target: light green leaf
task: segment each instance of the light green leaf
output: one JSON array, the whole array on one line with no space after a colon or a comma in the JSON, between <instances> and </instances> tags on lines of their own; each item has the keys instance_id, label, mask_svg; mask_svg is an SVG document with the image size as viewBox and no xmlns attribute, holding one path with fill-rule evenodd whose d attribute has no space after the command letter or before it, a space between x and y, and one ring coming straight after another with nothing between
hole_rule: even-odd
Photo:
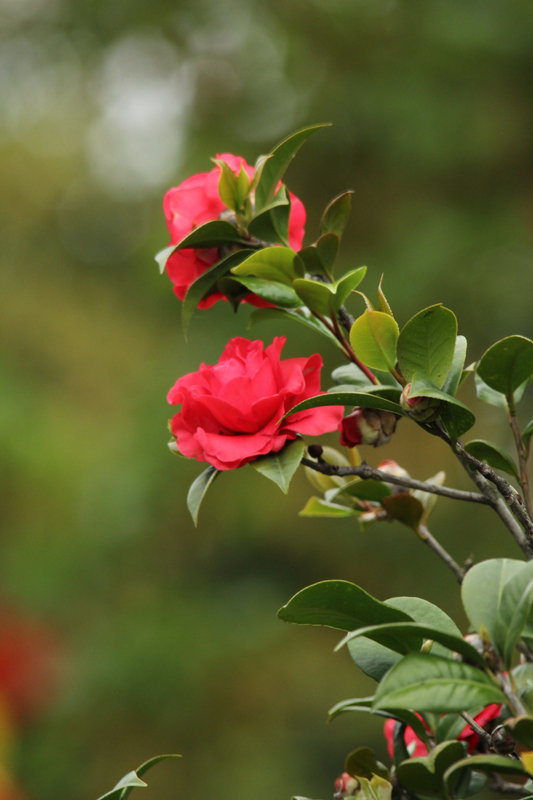
<instances>
[{"instance_id":1,"label":"light green leaf","mask_svg":"<svg viewBox=\"0 0 533 800\"><path fill-rule=\"evenodd\" d=\"M402 708L406 707L419 711L442 713L460 711L480 705L504 702L503 693L485 674L475 667L442 657L428 654L410 653L401 659L384 677L379 685L375 698L374 708Z\"/></svg>"},{"instance_id":2,"label":"light green leaf","mask_svg":"<svg viewBox=\"0 0 533 800\"><path fill-rule=\"evenodd\" d=\"M309 499L304 507L297 516L306 517L344 518L356 516L356 513L349 507L338 504L314 496Z\"/></svg>"},{"instance_id":3,"label":"light green leaf","mask_svg":"<svg viewBox=\"0 0 533 800\"><path fill-rule=\"evenodd\" d=\"M238 277L244 277L253 276L290 285L298 273L298 256L291 248L277 246L264 248L255 252L232 269L232 273Z\"/></svg>"},{"instance_id":4,"label":"light green leaf","mask_svg":"<svg viewBox=\"0 0 533 800\"><path fill-rule=\"evenodd\" d=\"M297 131L277 145L270 154L262 163L261 173L255 191L256 208L260 210L273 198L277 187L292 159L306 139L315 132L330 125L327 123L314 125Z\"/></svg>"},{"instance_id":5,"label":"light green leaf","mask_svg":"<svg viewBox=\"0 0 533 800\"><path fill-rule=\"evenodd\" d=\"M398 364L403 375L407 381L411 381L415 374L426 378L439 387L443 384L452 366L455 349L457 330L457 321L452 311L439 304L428 307L418 313L409 320L400 332L397 347Z\"/></svg>"},{"instance_id":6,"label":"light green leaf","mask_svg":"<svg viewBox=\"0 0 533 800\"><path fill-rule=\"evenodd\" d=\"M479 460L485 462L494 468L518 478L518 470L512 458L502 449L494 443L480 439L476 439L469 442L464 446L466 451Z\"/></svg>"},{"instance_id":7,"label":"light green leaf","mask_svg":"<svg viewBox=\"0 0 533 800\"><path fill-rule=\"evenodd\" d=\"M348 407L356 406L364 408L373 408L391 412L403 416L405 415L398 404L374 394L359 392L344 392L332 391L303 401L290 410L285 416L310 408L333 405L342 405Z\"/></svg>"},{"instance_id":8,"label":"light green leaf","mask_svg":"<svg viewBox=\"0 0 533 800\"><path fill-rule=\"evenodd\" d=\"M482 356L477 367L477 373L488 386L496 391L509 396L525 381L530 381L533 376L533 341L526 337L514 335L505 338L492 345Z\"/></svg>"},{"instance_id":9,"label":"light green leaf","mask_svg":"<svg viewBox=\"0 0 533 800\"><path fill-rule=\"evenodd\" d=\"M285 308L296 308L301 306L301 301L292 288L292 287L278 281L267 280L263 278L249 277L241 278L237 281L256 295L273 304Z\"/></svg>"},{"instance_id":10,"label":"light green leaf","mask_svg":"<svg viewBox=\"0 0 533 800\"><path fill-rule=\"evenodd\" d=\"M380 503L386 497L392 494L391 486L383 482L371 479L358 479L345 484L335 489L329 490L327 496L328 500L332 499L337 496L342 496L374 502Z\"/></svg>"},{"instance_id":11,"label":"light green leaf","mask_svg":"<svg viewBox=\"0 0 533 800\"><path fill-rule=\"evenodd\" d=\"M398 765L397 771L400 784L415 795L442 797L443 791L443 777L447 769L465 756L465 744L458 741L447 741L438 745L431 750L427 756L415 757L404 761Z\"/></svg>"},{"instance_id":12,"label":"light green leaf","mask_svg":"<svg viewBox=\"0 0 533 800\"><path fill-rule=\"evenodd\" d=\"M391 307L386 298L382 288L383 275L381 275L379 283L377 292L378 296L378 310L388 314L392 317L394 316Z\"/></svg>"},{"instance_id":13,"label":"light green leaf","mask_svg":"<svg viewBox=\"0 0 533 800\"><path fill-rule=\"evenodd\" d=\"M503 587L497 618L495 624L495 635L498 641L504 661L505 667L510 667L515 647L522 634L527 623L533 606L533 561L530 561L508 578Z\"/></svg>"},{"instance_id":14,"label":"light green leaf","mask_svg":"<svg viewBox=\"0 0 533 800\"><path fill-rule=\"evenodd\" d=\"M408 615L381 602L356 585L347 581L337 580L321 581L305 588L292 597L278 612L279 619L300 624L323 625L344 630L353 630L359 627L386 622L410 620Z\"/></svg>"},{"instance_id":15,"label":"light green leaf","mask_svg":"<svg viewBox=\"0 0 533 800\"><path fill-rule=\"evenodd\" d=\"M111 791L101 796L98 800L126 800L135 787L146 787L147 785L140 777L156 764L164 760L171 758L177 758L182 757L178 754L164 754L152 758L145 762L134 771L130 772L121 779Z\"/></svg>"},{"instance_id":16,"label":"light green leaf","mask_svg":"<svg viewBox=\"0 0 533 800\"><path fill-rule=\"evenodd\" d=\"M220 471L213 466L209 466L194 480L189 489L187 497L187 506L193 520L195 526L197 526L198 520L199 509L207 491L219 473Z\"/></svg>"},{"instance_id":17,"label":"light green leaf","mask_svg":"<svg viewBox=\"0 0 533 800\"><path fill-rule=\"evenodd\" d=\"M503 655L505 644L504 632L500 630L499 625L504 588L509 580L517 575L524 567L524 562L519 560L502 558L486 560L475 565L468 571L463 581L461 589L462 601L467 615L474 629L478 632L485 628L492 642Z\"/></svg>"},{"instance_id":18,"label":"light green leaf","mask_svg":"<svg viewBox=\"0 0 533 800\"><path fill-rule=\"evenodd\" d=\"M393 369L396 363L396 348L399 335L398 325L392 316L386 312L366 310L353 324L350 333L350 341L353 349L359 359L369 367L384 370Z\"/></svg>"},{"instance_id":19,"label":"light green leaf","mask_svg":"<svg viewBox=\"0 0 533 800\"><path fill-rule=\"evenodd\" d=\"M471 770L492 773L514 774L527 775L527 772L520 761L506 756L489 754L469 756L456 761L447 769L444 775L444 782L447 792L447 796L451 796L450 791L457 783L460 773L466 770Z\"/></svg>"},{"instance_id":20,"label":"light green leaf","mask_svg":"<svg viewBox=\"0 0 533 800\"><path fill-rule=\"evenodd\" d=\"M467 346L467 340L463 335L457 335L456 340L452 364L443 386L443 391L450 395L455 396L461 381L466 356Z\"/></svg>"},{"instance_id":21,"label":"light green leaf","mask_svg":"<svg viewBox=\"0 0 533 800\"><path fill-rule=\"evenodd\" d=\"M266 454L250 462L250 465L261 474L277 484L283 493L287 494L292 479L300 463L305 451L305 445L302 439L299 438L287 443L279 452Z\"/></svg>"},{"instance_id":22,"label":"light green leaf","mask_svg":"<svg viewBox=\"0 0 533 800\"><path fill-rule=\"evenodd\" d=\"M388 770L381 763L376 760L375 752L370 747L364 746L360 746L351 751L346 758L344 770L352 776L365 778L369 780L375 775L379 775L382 777L388 777Z\"/></svg>"},{"instance_id":23,"label":"light green leaf","mask_svg":"<svg viewBox=\"0 0 533 800\"><path fill-rule=\"evenodd\" d=\"M341 237L346 226L351 210L351 204L353 191L348 191L333 199L328 205L323 213L320 225L320 230L321 234L333 233Z\"/></svg>"}]
</instances>

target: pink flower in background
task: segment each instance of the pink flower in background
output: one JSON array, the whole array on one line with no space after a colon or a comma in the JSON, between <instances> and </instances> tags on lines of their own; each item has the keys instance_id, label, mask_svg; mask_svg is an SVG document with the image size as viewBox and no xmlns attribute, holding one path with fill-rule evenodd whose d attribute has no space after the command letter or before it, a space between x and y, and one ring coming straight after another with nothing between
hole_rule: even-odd
<instances>
[{"instance_id":1,"label":"pink flower in background","mask_svg":"<svg viewBox=\"0 0 533 800\"><path fill-rule=\"evenodd\" d=\"M295 439L298 434L318 435L337 429L344 409L337 405L310 409L294 414L283 420L284 414L301 401L320 393L321 356L317 354L311 356L281 360L280 356L286 337L275 337L271 345L265 348L263 342L236 337L227 344L217 364L213 365L202 364L199 371L181 377L167 394L170 405L181 405L181 410L171 419L170 426L176 440L178 450L185 456L209 463L220 470L234 469L267 453L279 451L288 440Z\"/></svg>"},{"instance_id":2,"label":"pink flower in background","mask_svg":"<svg viewBox=\"0 0 533 800\"><path fill-rule=\"evenodd\" d=\"M217 166L210 171L193 175L182 182L179 186L171 188L164 196L163 207L172 244L176 244L197 227L209 221L216 220L226 208L218 194L218 185L221 169ZM183 300L190 285L202 274L221 258L217 248L203 248L201 249L186 249L175 252L169 258L166 265L167 273L174 286L174 291L179 299ZM291 210L289 220L289 243L294 250L300 249L303 241L306 213L302 202L290 192ZM215 156L226 163L238 175L242 166L251 179L254 169L241 157L225 153ZM225 296L216 291L199 302L198 308L208 308ZM260 305L270 305L251 295L245 300Z\"/></svg>"}]
</instances>

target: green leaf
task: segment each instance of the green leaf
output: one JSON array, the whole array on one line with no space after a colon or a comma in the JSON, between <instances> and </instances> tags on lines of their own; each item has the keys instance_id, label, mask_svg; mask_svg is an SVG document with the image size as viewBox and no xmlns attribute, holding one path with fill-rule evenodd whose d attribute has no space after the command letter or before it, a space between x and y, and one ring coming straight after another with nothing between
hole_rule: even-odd
<instances>
[{"instance_id":1,"label":"green leaf","mask_svg":"<svg viewBox=\"0 0 533 800\"><path fill-rule=\"evenodd\" d=\"M348 191L333 199L326 208L322 216L320 224L320 230L321 234L333 233L341 237L345 229L351 210L351 206L353 191Z\"/></svg>"},{"instance_id":2,"label":"green leaf","mask_svg":"<svg viewBox=\"0 0 533 800\"><path fill-rule=\"evenodd\" d=\"M256 208L260 210L273 198L277 187L292 159L306 139L315 132L330 125L326 123L314 125L297 131L285 139L273 149L272 153L266 158L262 164L261 174L256 186L255 195Z\"/></svg>"},{"instance_id":3,"label":"green leaf","mask_svg":"<svg viewBox=\"0 0 533 800\"><path fill-rule=\"evenodd\" d=\"M396 363L396 350L399 334L398 325L392 316L386 312L366 310L353 324L350 333L350 341L353 349L359 359L369 367L384 370L393 369Z\"/></svg>"},{"instance_id":4,"label":"green leaf","mask_svg":"<svg viewBox=\"0 0 533 800\"><path fill-rule=\"evenodd\" d=\"M533 341L526 337L514 335L505 338L492 345L482 356L477 367L477 373L488 386L496 391L509 397L524 381L530 381L533 375Z\"/></svg>"},{"instance_id":5,"label":"green leaf","mask_svg":"<svg viewBox=\"0 0 533 800\"><path fill-rule=\"evenodd\" d=\"M289 246L289 222L291 207L289 194L285 186L282 186L277 193L273 201L252 218L248 225L248 230L249 234L265 242Z\"/></svg>"},{"instance_id":6,"label":"green leaf","mask_svg":"<svg viewBox=\"0 0 533 800\"><path fill-rule=\"evenodd\" d=\"M182 757L178 754L164 754L152 758L145 762L139 767L135 771L131 771L122 778L111 791L101 796L98 800L126 800L135 787L146 787L147 785L140 777L153 766L163 760L171 758L177 758Z\"/></svg>"},{"instance_id":7,"label":"green leaf","mask_svg":"<svg viewBox=\"0 0 533 800\"><path fill-rule=\"evenodd\" d=\"M298 516L305 517L316 517L337 518L352 517L356 515L354 511L349 507L338 504L314 496L309 499L304 507L298 514Z\"/></svg>"},{"instance_id":8,"label":"green leaf","mask_svg":"<svg viewBox=\"0 0 533 800\"><path fill-rule=\"evenodd\" d=\"M380 775L383 777L388 777L388 771L381 763L376 760L375 753L370 747L365 746L361 746L350 752L346 758L345 763L345 771L354 777L362 777L370 780L373 775Z\"/></svg>"},{"instance_id":9,"label":"green leaf","mask_svg":"<svg viewBox=\"0 0 533 800\"><path fill-rule=\"evenodd\" d=\"M475 422L475 417L472 411L455 397L446 393L424 377L420 376L413 376L409 397L425 397L440 400L442 405L439 415L449 434L454 440L470 429Z\"/></svg>"},{"instance_id":10,"label":"green leaf","mask_svg":"<svg viewBox=\"0 0 533 800\"><path fill-rule=\"evenodd\" d=\"M484 382L478 373L474 373L474 378L476 395L479 400L489 405L508 411L508 403L505 395L494 390ZM527 383L525 380L514 393L513 398L515 406L519 403L527 387Z\"/></svg>"},{"instance_id":11,"label":"green leaf","mask_svg":"<svg viewBox=\"0 0 533 800\"><path fill-rule=\"evenodd\" d=\"M485 662L482 655L478 653L476 649L461 637L420 622L396 622L374 626L370 626L348 633L339 643L335 649L337 650L359 637L364 636L373 640L397 653L404 654L418 651L424 639L430 639L439 643L449 651L459 653L470 663L477 664L481 667L485 668Z\"/></svg>"},{"instance_id":12,"label":"green leaf","mask_svg":"<svg viewBox=\"0 0 533 800\"><path fill-rule=\"evenodd\" d=\"M249 323L250 328L259 323L264 321L279 320L291 320L298 323L328 339L329 342L342 349L340 344L336 338L321 321L310 315L307 309L301 308L296 311L291 311L278 308L255 309L250 316Z\"/></svg>"},{"instance_id":13,"label":"green leaf","mask_svg":"<svg viewBox=\"0 0 533 800\"><path fill-rule=\"evenodd\" d=\"M298 254L304 263L306 268L306 272L310 274L317 273L323 273L332 279L333 271L333 267L338 251L340 241L338 236L333 233L328 233L319 237L316 242L309 246L305 247L298 251Z\"/></svg>"},{"instance_id":14,"label":"green leaf","mask_svg":"<svg viewBox=\"0 0 533 800\"><path fill-rule=\"evenodd\" d=\"M509 731L513 739L521 745L529 750L533 750L533 716L522 715L517 717L506 720L504 724Z\"/></svg>"},{"instance_id":15,"label":"green leaf","mask_svg":"<svg viewBox=\"0 0 533 800\"><path fill-rule=\"evenodd\" d=\"M277 484L283 493L287 494L291 480L299 465L304 454L305 446L303 440L299 438L289 442L278 453L271 453L260 457L250 462L251 466L261 474Z\"/></svg>"},{"instance_id":16,"label":"green leaf","mask_svg":"<svg viewBox=\"0 0 533 800\"><path fill-rule=\"evenodd\" d=\"M455 396L461 381L466 357L467 345L467 340L463 335L457 335L456 340L452 364L443 386L443 391L450 395Z\"/></svg>"},{"instance_id":17,"label":"green leaf","mask_svg":"<svg viewBox=\"0 0 533 800\"><path fill-rule=\"evenodd\" d=\"M465 756L465 744L458 741L447 741L438 745L431 750L427 756L410 758L398 765L397 771L400 784L409 791L417 795L424 795L442 797L443 791L443 778L446 771Z\"/></svg>"},{"instance_id":18,"label":"green leaf","mask_svg":"<svg viewBox=\"0 0 533 800\"><path fill-rule=\"evenodd\" d=\"M298 273L298 255L290 248L277 246L264 248L255 252L232 269L232 273L239 277L253 276L290 285Z\"/></svg>"},{"instance_id":19,"label":"green leaf","mask_svg":"<svg viewBox=\"0 0 533 800\"><path fill-rule=\"evenodd\" d=\"M273 304L285 308L296 308L301 306L301 301L292 288L292 287L278 281L267 280L263 278L249 277L244 278L239 278L238 282L256 295Z\"/></svg>"},{"instance_id":20,"label":"green leaf","mask_svg":"<svg viewBox=\"0 0 533 800\"><path fill-rule=\"evenodd\" d=\"M300 624L323 625L344 630L352 630L359 627L386 622L410 620L408 615L381 602L353 583L340 580L321 581L305 588L292 597L278 612L279 619Z\"/></svg>"},{"instance_id":21,"label":"green leaf","mask_svg":"<svg viewBox=\"0 0 533 800\"><path fill-rule=\"evenodd\" d=\"M353 698L341 701L333 706L328 712L328 722L332 720L344 713L358 712L362 712L397 720L412 728L417 736L423 741L427 742L427 731L419 716L407 709L396 710L384 710L386 709L374 710L372 706L375 697L372 696L364 698Z\"/></svg>"},{"instance_id":22,"label":"green leaf","mask_svg":"<svg viewBox=\"0 0 533 800\"><path fill-rule=\"evenodd\" d=\"M469 441L465 446L466 451L479 460L485 462L494 468L505 472L518 479L519 477L517 468L513 460L505 451L495 444L486 440L477 439Z\"/></svg>"},{"instance_id":23,"label":"green leaf","mask_svg":"<svg viewBox=\"0 0 533 800\"><path fill-rule=\"evenodd\" d=\"M187 506L193 520L195 526L197 526L198 520L199 509L207 491L219 473L220 471L213 466L209 466L194 480L189 489L187 497Z\"/></svg>"},{"instance_id":24,"label":"green leaf","mask_svg":"<svg viewBox=\"0 0 533 800\"><path fill-rule=\"evenodd\" d=\"M478 668L449 659L429 654L410 653L401 659L384 677L379 685L375 698L374 708L402 708L406 707L419 711L442 713L460 711L480 705L504 702L505 698L499 688Z\"/></svg>"},{"instance_id":25,"label":"green leaf","mask_svg":"<svg viewBox=\"0 0 533 800\"><path fill-rule=\"evenodd\" d=\"M382 504L390 517L400 522L410 528L416 531L424 514L424 507L422 502L406 491L407 492L395 493L388 497L383 498Z\"/></svg>"},{"instance_id":26,"label":"green leaf","mask_svg":"<svg viewBox=\"0 0 533 800\"><path fill-rule=\"evenodd\" d=\"M388 314L392 317L394 316L391 307L388 302L383 292L382 287L383 275L382 275L379 282L377 291L378 297L378 310Z\"/></svg>"},{"instance_id":27,"label":"green leaf","mask_svg":"<svg viewBox=\"0 0 533 800\"><path fill-rule=\"evenodd\" d=\"M527 452L529 452L530 440L533 434L533 419L531 419L525 427L522 432L522 439L524 443Z\"/></svg>"},{"instance_id":28,"label":"green leaf","mask_svg":"<svg viewBox=\"0 0 533 800\"><path fill-rule=\"evenodd\" d=\"M471 770L491 773L516 774L526 775L527 773L521 762L509 757L499 755L487 754L470 756L454 762L446 771L443 777L445 787L449 796L450 791L457 783L459 775L463 770Z\"/></svg>"},{"instance_id":29,"label":"green leaf","mask_svg":"<svg viewBox=\"0 0 533 800\"><path fill-rule=\"evenodd\" d=\"M516 571L504 584L495 625L495 636L506 667L510 667L515 646L520 638L528 621L533 605L533 560L523 565L521 569Z\"/></svg>"},{"instance_id":30,"label":"green leaf","mask_svg":"<svg viewBox=\"0 0 533 800\"><path fill-rule=\"evenodd\" d=\"M452 366L455 349L457 330L457 321L452 311L439 304L428 307L418 313L409 320L400 332L397 347L398 364L403 375L407 381L411 381L415 374L423 376L433 383L440 387L444 382Z\"/></svg>"},{"instance_id":31,"label":"green leaf","mask_svg":"<svg viewBox=\"0 0 533 800\"><path fill-rule=\"evenodd\" d=\"M308 278L298 278L293 282L294 289L308 307L314 312L328 317L337 312L351 292L363 279L366 273L366 267L360 267L349 272L336 282L330 283Z\"/></svg>"},{"instance_id":32,"label":"green leaf","mask_svg":"<svg viewBox=\"0 0 533 800\"><path fill-rule=\"evenodd\" d=\"M213 159L220 169L220 176L218 186L219 197L226 207L238 213L240 212L250 189L250 181L246 172L242 166L238 175L222 160L218 159Z\"/></svg>"},{"instance_id":33,"label":"green leaf","mask_svg":"<svg viewBox=\"0 0 533 800\"><path fill-rule=\"evenodd\" d=\"M301 402L291 409L285 416L294 413L311 408L333 405L342 405L346 407L350 407L355 406L365 408L373 408L391 412L403 416L405 415L398 404L373 394L360 392L343 392L334 391L319 395Z\"/></svg>"},{"instance_id":34,"label":"green leaf","mask_svg":"<svg viewBox=\"0 0 533 800\"><path fill-rule=\"evenodd\" d=\"M392 490L390 486L383 482L371 479L359 479L345 484L339 488L331 490L332 494L328 494L328 499L333 499L334 496L343 495L349 497L374 502L381 503L384 498L392 494Z\"/></svg>"},{"instance_id":35,"label":"green leaf","mask_svg":"<svg viewBox=\"0 0 533 800\"><path fill-rule=\"evenodd\" d=\"M504 591L508 581L516 576L524 567L524 562L519 560L502 558L486 560L475 565L467 572L461 587L462 602L466 613L473 627L477 632L481 632L483 628L487 631L491 641L502 655L505 648L505 631L501 631L501 609Z\"/></svg>"},{"instance_id":36,"label":"green leaf","mask_svg":"<svg viewBox=\"0 0 533 800\"><path fill-rule=\"evenodd\" d=\"M218 280L229 272L231 268L247 258L252 251L243 249L235 253L229 255L225 258L221 260L201 274L189 287L184 299L182 309L182 328L185 338L187 338L187 333L190 322L198 306L199 302L215 288Z\"/></svg>"},{"instance_id":37,"label":"green leaf","mask_svg":"<svg viewBox=\"0 0 533 800\"><path fill-rule=\"evenodd\" d=\"M224 220L212 220L197 227L190 233L173 246L173 251L189 248L199 249L204 248L219 247L223 245L236 244L246 246L250 243L239 233L234 225Z\"/></svg>"}]
</instances>

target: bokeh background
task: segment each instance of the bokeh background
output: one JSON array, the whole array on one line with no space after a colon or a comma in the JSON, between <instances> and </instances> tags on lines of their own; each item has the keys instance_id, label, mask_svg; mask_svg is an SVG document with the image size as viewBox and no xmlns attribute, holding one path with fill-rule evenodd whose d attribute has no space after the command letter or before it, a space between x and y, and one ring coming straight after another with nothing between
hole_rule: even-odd
<instances>
[{"instance_id":1,"label":"bokeh background","mask_svg":"<svg viewBox=\"0 0 533 800\"><path fill-rule=\"evenodd\" d=\"M473 362L493 340L513 332L532 336L533 6L529 0L149 0L0 0L1 318L2 347L0 601L6 615L36 628L15 672L32 663L23 694L38 700L22 718L8 711L0 736L1 771L27 800L96 798L147 757L160 752L183 752L183 760L158 766L143 797L288 798L292 793L328 797L348 750L369 743L385 756L379 719L350 714L327 726L326 709L342 698L368 694L372 687L342 653L332 653L338 637L333 631L290 627L276 620L275 610L308 582L334 577L354 580L381 598L412 593L439 603L464 626L454 581L405 528L381 524L361 533L351 521L305 520L296 515L312 490L299 474L288 497L249 467L222 477L211 489L195 531L185 509L186 490L201 467L173 457L167 450L167 389L180 375L216 360L229 336L287 334L286 355L311 354L323 345L301 329L268 323L246 334L248 308L235 316L224 302L194 318L188 344L180 333L180 305L152 258L168 242L161 206L163 192L194 172L208 170L214 153L228 151L253 159L298 127L329 120L334 126L310 138L287 174L287 183L308 207L307 242L313 241L322 207L347 187L355 190L353 216L345 238L340 267L370 266L363 290L372 295L383 271L385 291L401 324L422 307L441 301L456 310ZM486 510L439 501L432 528L457 558L518 554ZM390 446L364 454L370 463L396 457L419 479L446 467L450 484L467 485L439 442L423 438L413 425L403 423ZM508 443L496 412L480 410L484 437ZM326 380L339 355L326 348Z\"/></svg>"}]
</instances>

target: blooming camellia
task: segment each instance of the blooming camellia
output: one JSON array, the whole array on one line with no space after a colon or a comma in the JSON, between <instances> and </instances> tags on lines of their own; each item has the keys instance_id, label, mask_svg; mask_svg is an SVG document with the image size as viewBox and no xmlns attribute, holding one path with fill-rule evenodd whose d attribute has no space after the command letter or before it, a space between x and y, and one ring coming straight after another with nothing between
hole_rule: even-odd
<instances>
[{"instance_id":1,"label":"blooming camellia","mask_svg":"<svg viewBox=\"0 0 533 800\"><path fill-rule=\"evenodd\" d=\"M210 464L220 470L234 469L270 452L278 452L288 440L295 439L298 434L319 435L336 429L342 416L343 408L339 406L315 408L293 414L282 420L283 415L301 401L320 393L320 375L322 360L320 355L281 360L280 356L286 337L275 337L271 345L265 348L263 342L237 337L229 341L216 366L202 364L198 371L181 377L167 394L170 405L181 405L181 409L170 421L171 430L176 439L176 447L184 455Z\"/></svg>"},{"instance_id":2,"label":"blooming camellia","mask_svg":"<svg viewBox=\"0 0 533 800\"><path fill-rule=\"evenodd\" d=\"M221 171L217 165L212 171L192 175L176 187L171 188L164 196L163 208L172 244L176 244L189 234L197 227L207 222L218 219L227 208L219 197L218 187ZM217 248L203 248L199 249L185 249L174 252L167 261L166 266L167 273L174 286L174 293L183 301L190 285L210 267L214 265L221 257ZM291 206L289 221L289 242L292 249L299 250L303 242L306 213L302 202L290 192ZM255 170L241 157L226 153L215 156L224 162L238 175L242 166L250 179ZM198 308L208 308L225 296L221 292L216 291L199 301ZM254 302L254 296L250 295L246 300ZM266 305L259 300L259 305Z\"/></svg>"}]
</instances>

